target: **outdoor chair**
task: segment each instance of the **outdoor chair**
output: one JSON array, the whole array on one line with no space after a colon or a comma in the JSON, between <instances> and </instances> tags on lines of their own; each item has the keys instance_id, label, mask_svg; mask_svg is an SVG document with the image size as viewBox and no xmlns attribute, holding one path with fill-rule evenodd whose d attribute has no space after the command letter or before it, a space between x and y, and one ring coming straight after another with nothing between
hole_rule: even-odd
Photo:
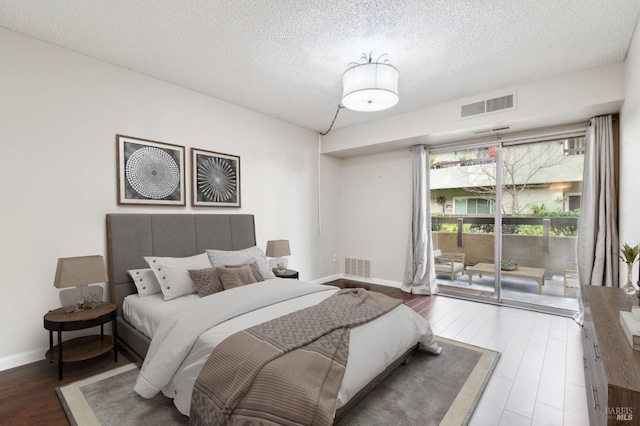
<instances>
[{"instance_id":1,"label":"outdoor chair","mask_svg":"<svg viewBox=\"0 0 640 426\"><path fill-rule=\"evenodd\" d=\"M435 271L437 275L447 275L453 281L458 273L462 273L464 276L465 264L464 265L465 258L465 253L442 253L440 249L434 250Z\"/></svg>"}]
</instances>

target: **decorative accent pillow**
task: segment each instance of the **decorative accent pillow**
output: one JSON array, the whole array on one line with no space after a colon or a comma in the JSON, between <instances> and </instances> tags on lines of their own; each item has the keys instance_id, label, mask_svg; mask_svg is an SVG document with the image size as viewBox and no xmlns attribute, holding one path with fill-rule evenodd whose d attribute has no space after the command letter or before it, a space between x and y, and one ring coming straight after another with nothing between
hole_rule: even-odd
<instances>
[{"instance_id":1,"label":"decorative accent pillow","mask_svg":"<svg viewBox=\"0 0 640 426\"><path fill-rule=\"evenodd\" d=\"M256 246L254 246L249 248L235 251L213 250L210 249L206 250L212 265L215 267L221 267L227 265L243 265L255 261L257 264L263 279L271 279L276 277L269 266L263 251Z\"/></svg>"},{"instance_id":2,"label":"decorative accent pillow","mask_svg":"<svg viewBox=\"0 0 640 426\"><path fill-rule=\"evenodd\" d=\"M250 267L256 281L256 282L260 282L264 281L264 279L257 264L258 263L254 261L250 263L245 264ZM237 268L245 265L226 265L223 267L228 268Z\"/></svg>"},{"instance_id":3,"label":"decorative accent pillow","mask_svg":"<svg viewBox=\"0 0 640 426\"><path fill-rule=\"evenodd\" d=\"M194 283L200 297L204 297L225 290L219 278L216 268L210 268L191 270L188 271L190 277Z\"/></svg>"},{"instance_id":4,"label":"decorative accent pillow","mask_svg":"<svg viewBox=\"0 0 640 426\"><path fill-rule=\"evenodd\" d=\"M187 294L196 292L195 286L187 270L193 270L210 268L211 264L206 253L197 255L183 258L167 257L145 257L145 259L154 273L160 285L165 301Z\"/></svg>"},{"instance_id":5,"label":"decorative accent pillow","mask_svg":"<svg viewBox=\"0 0 640 426\"><path fill-rule=\"evenodd\" d=\"M151 269L136 269L134 270L128 270L127 272L131 277L137 289L138 295L139 297L143 297L162 292L161 291L161 288L155 275Z\"/></svg>"},{"instance_id":6,"label":"decorative accent pillow","mask_svg":"<svg viewBox=\"0 0 640 426\"><path fill-rule=\"evenodd\" d=\"M249 265L244 265L232 268L217 267L216 271L225 290L249 284L255 283L256 281L252 271Z\"/></svg>"}]
</instances>

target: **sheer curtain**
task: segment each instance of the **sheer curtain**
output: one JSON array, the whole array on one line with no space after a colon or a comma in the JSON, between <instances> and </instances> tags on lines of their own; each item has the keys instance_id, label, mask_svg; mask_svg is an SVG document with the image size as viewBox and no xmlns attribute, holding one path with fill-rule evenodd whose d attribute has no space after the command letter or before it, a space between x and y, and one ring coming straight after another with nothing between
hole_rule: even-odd
<instances>
[{"instance_id":1,"label":"sheer curtain","mask_svg":"<svg viewBox=\"0 0 640 426\"><path fill-rule=\"evenodd\" d=\"M411 211L411 225L402 290L408 293L428 295L437 293L437 288L435 270L433 262L433 253L431 235L431 227L429 189L429 150L423 146L413 146L412 151L412 188Z\"/></svg>"},{"instance_id":2,"label":"sheer curtain","mask_svg":"<svg viewBox=\"0 0 640 426\"><path fill-rule=\"evenodd\" d=\"M577 242L577 257L581 291L586 285L609 286L617 286L618 274L618 253L617 206L614 167L614 149L612 115L591 118L586 135L585 146L583 184ZM583 313L582 297L578 297L579 303L579 311L574 317L578 323L582 323Z\"/></svg>"}]
</instances>

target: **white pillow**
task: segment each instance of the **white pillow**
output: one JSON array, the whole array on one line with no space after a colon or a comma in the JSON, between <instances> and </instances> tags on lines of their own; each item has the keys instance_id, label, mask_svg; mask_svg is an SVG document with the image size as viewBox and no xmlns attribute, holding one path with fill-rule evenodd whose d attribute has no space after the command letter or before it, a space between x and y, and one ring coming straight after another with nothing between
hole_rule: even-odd
<instances>
[{"instance_id":1,"label":"white pillow","mask_svg":"<svg viewBox=\"0 0 640 426\"><path fill-rule=\"evenodd\" d=\"M161 288L156 277L154 273L151 269L137 269L133 270L128 270L127 272L131 277L137 289L138 295L139 297L143 297L162 292L161 291Z\"/></svg>"},{"instance_id":2,"label":"white pillow","mask_svg":"<svg viewBox=\"0 0 640 426\"><path fill-rule=\"evenodd\" d=\"M167 257L144 257L155 275L161 288L165 301L187 294L196 292L196 288L188 272L190 270L210 268L211 264L206 253L183 258Z\"/></svg>"},{"instance_id":3,"label":"white pillow","mask_svg":"<svg viewBox=\"0 0 640 426\"><path fill-rule=\"evenodd\" d=\"M273 272L269 266L264 253L259 247L254 246L249 248L241 250L233 251L214 250L208 249L206 252L213 267L222 267L228 265L242 265L256 261L257 264L264 279L269 279L276 278Z\"/></svg>"}]
</instances>

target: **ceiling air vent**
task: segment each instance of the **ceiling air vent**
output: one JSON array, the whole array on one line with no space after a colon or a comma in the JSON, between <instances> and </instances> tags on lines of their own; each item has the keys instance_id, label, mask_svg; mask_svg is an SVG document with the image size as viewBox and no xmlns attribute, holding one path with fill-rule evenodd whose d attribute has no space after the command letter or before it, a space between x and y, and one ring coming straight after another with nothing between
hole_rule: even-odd
<instances>
[{"instance_id":1,"label":"ceiling air vent","mask_svg":"<svg viewBox=\"0 0 640 426\"><path fill-rule=\"evenodd\" d=\"M486 111L485 101L480 101L482 102L478 102L471 104L461 106L461 118L464 118L484 114Z\"/></svg>"},{"instance_id":2,"label":"ceiling air vent","mask_svg":"<svg viewBox=\"0 0 640 426\"><path fill-rule=\"evenodd\" d=\"M461 119L475 117L496 112L515 109L515 93L503 96L485 100L461 106Z\"/></svg>"}]
</instances>

